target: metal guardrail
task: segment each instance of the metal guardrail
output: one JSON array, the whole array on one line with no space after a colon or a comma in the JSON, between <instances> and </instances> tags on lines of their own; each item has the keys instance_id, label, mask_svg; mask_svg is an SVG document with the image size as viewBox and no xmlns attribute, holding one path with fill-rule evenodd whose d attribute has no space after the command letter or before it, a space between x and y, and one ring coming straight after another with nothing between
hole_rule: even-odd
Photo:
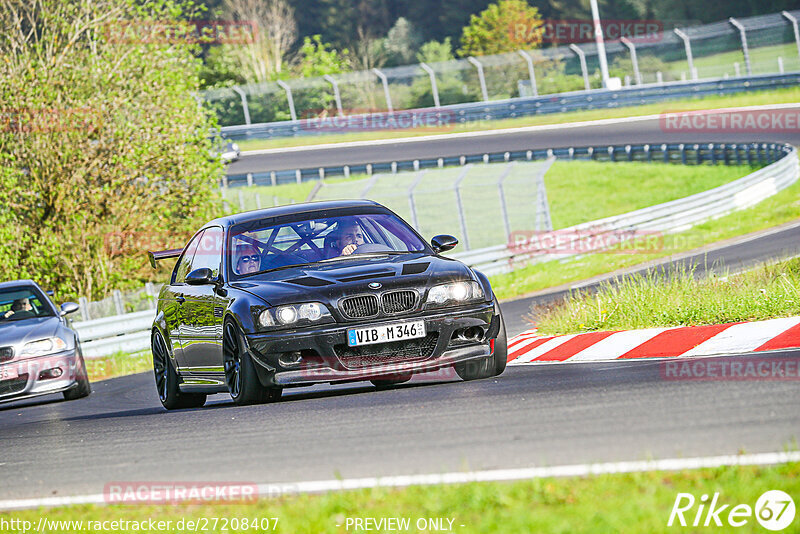
<instances>
[{"instance_id":1,"label":"metal guardrail","mask_svg":"<svg viewBox=\"0 0 800 534\"><path fill-rule=\"evenodd\" d=\"M684 198L617 216L578 225L567 230L593 230L610 232L622 229L657 229L661 231L676 231L701 221L750 206L772 195L796 181L800 172L796 150L791 146L779 144L752 143L748 144L688 144L636 145L601 147L586 147L498 153L463 157L459 163L543 159L555 156L568 159L591 159L609 161L660 161L684 164L732 164L757 163L769 165L743 178L711 190ZM109 355L119 351L132 352L146 350L150 343L150 331L155 310L138 312L73 323L73 327L78 331L84 356L90 359ZM450 255L489 275L507 272L519 263L531 261L532 253L513 253L506 244ZM547 254L546 259L562 258L566 255Z\"/></svg>"},{"instance_id":2,"label":"metal guardrail","mask_svg":"<svg viewBox=\"0 0 800 534\"><path fill-rule=\"evenodd\" d=\"M761 144L763 150L778 151L779 157L769 165L736 181L687 197L627 213L558 230L562 237L575 240L587 237L593 237L640 230L656 230L662 233L678 232L687 229L700 222L719 217L734 211L752 206L794 183L800 175L800 169L796 149L788 145L772 144ZM507 244L458 254L451 255L488 275L493 275L509 272L520 265L536 259L543 261L559 259L578 254L543 254L540 248L528 252L523 248ZM739 150L727 145L720 156L728 160L736 155L729 152Z\"/></svg>"},{"instance_id":3,"label":"metal guardrail","mask_svg":"<svg viewBox=\"0 0 800 534\"><path fill-rule=\"evenodd\" d=\"M534 97L522 97L496 101L459 104L430 108L367 114L360 114L324 120L308 119L221 127L221 132L225 137L235 140L265 139L345 131L355 131L389 129L379 125L401 124L415 117L425 117L446 127L478 121L503 119L580 110L605 109L639 105L670 100L748 92L800 85L800 72L784 73L699 81L680 81L620 88L616 90L598 89L552 94Z\"/></svg>"}]
</instances>

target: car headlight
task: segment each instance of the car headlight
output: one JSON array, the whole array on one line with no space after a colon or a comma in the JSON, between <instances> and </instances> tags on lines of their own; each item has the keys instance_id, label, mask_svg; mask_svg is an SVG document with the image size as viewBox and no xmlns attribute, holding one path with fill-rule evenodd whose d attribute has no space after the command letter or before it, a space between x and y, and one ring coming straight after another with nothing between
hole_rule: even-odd
<instances>
[{"instance_id":1,"label":"car headlight","mask_svg":"<svg viewBox=\"0 0 800 534\"><path fill-rule=\"evenodd\" d=\"M428 293L426 302L426 306L432 307L463 304L472 301L481 300L485 297L480 284L474 281L465 281L439 285L432 287Z\"/></svg>"},{"instance_id":2,"label":"car headlight","mask_svg":"<svg viewBox=\"0 0 800 534\"><path fill-rule=\"evenodd\" d=\"M233 143L232 145L231 143L231 149L234 151L239 151L239 147L237 143Z\"/></svg>"},{"instance_id":3,"label":"car headlight","mask_svg":"<svg viewBox=\"0 0 800 534\"><path fill-rule=\"evenodd\" d=\"M322 322L326 320L333 321L332 317L328 309L324 304L317 302L287 305L275 308L261 309L256 314L258 326L263 328L278 327L284 327L288 326Z\"/></svg>"},{"instance_id":4,"label":"car headlight","mask_svg":"<svg viewBox=\"0 0 800 534\"><path fill-rule=\"evenodd\" d=\"M43 355L59 352L66 349L67 345L65 341L57 336L26 343L23 348L21 354L30 356Z\"/></svg>"}]
</instances>

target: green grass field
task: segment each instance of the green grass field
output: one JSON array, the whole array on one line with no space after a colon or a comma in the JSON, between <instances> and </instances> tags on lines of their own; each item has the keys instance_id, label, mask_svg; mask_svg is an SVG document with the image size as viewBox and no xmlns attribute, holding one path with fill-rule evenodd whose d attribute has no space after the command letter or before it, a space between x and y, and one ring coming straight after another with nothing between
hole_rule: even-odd
<instances>
[{"instance_id":1,"label":"green grass field","mask_svg":"<svg viewBox=\"0 0 800 534\"><path fill-rule=\"evenodd\" d=\"M105 379L148 371L152 371L152 357L150 351L146 350L138 353L125 353L121 352L105 357L94 359L85 359L87 371L90 381L97 381Z\"/></svg>"},{"instance_id":2,"label":"green grass field","mask_svg":"<svg viewBox=\"0 0 800 534\"><path fill-rule=\"evenodd\" d=\"M646 105L607 109L580 111L532 116L510 119L475 122L463 125L455 125L444 128L420 128L408 130L391 130L345 133L244 141L238 142L242 151L262 149L313 145L325 143L337 143L411 137L450 133L471 132L539 125L560 124L572 122L651 115L669 112L745 106L800 102L800 87L788 88L725 96L709 96L699 99L676 100Z\"/></svg>"},{"instance_id":3,"label":"green grass field","mask_svg":"<svg viewBox=\"0 0 800 534\"><path fill-rule=\"evenodd\" d=\"M726 467L668 472L663 471L564 478L545 478L503 483L474 483L451 485L415 486L403 489L373 489L281 497L242 504L128 505L101 506L89 505L0 513L0 521L28 521L35 527L42 516L50 520L50 532L92 531L90 522L117 521L172 521L168 532L185 532L194 530L185 526L187 521L198 521L211 531L221 531L222 519L227 520L228 532L254 532L268 530L232 528L234 517L238 526L245 517L249 522L267 517L270 526L278 519L274 532L292 534L363 532L354 528L354 518L408 518L412 526L407 532L435 532L433 528L418 530L416 522L421 519L440 519L445 526L452 525L450 532L473 533L604 533L627 532L636 533L722 531L734 530L727 522L727 513L737 504L753 507L765 491L779 489L796 498L800 493L800 463L762 467ZM717 506L729 505L719 516L724 527L692 527L701 496L719 494ZM678 493L691 493L698 503L683 515L690 527L667 526ZM752 515L736 532L765 532ZM53 521L83 521L83 530L73 527L53 528ZM117 532L159 532L122 524ZM182 519L184 528L175 528Z\"/></svg>"},{"instance_id":4,"label":"green grass field","mask_svg":"<svg viewBox=\"0 0 800 534\"><path fill-rule=\"evenodd\" d=\"M800 181L784 190L754 206L717 219L704 222L687 231L671 235L665 241L663 249L651 252L634 254L608 253L589 254L556 261L527 265L511 273L491 277L492 287L501 299L509 299L563 284L571 283L634 266L707 245L769 228L800 219Z\"/></svg>"},{"instance_id":5,"label":"green grass field","mask_svg":"<svg viewBox=\"0 0 800 534\"><path fill-rule=\"evenodd\" d=\"M756 169L748 166L686 166L658 163L627 162L615 163L584 161L556 161L545 176L545 180L553 227L557 229L635 210L707 190L737 179ZM501 244L505 241L497 186L486 187L479 184L490 183L506 168L504 164L474 165L462 187L462 199L472 249ZM437 233L461 234L452 185L462 171L461 167L427 170L424 180L416 190L415 200L421 234L430 238ZM534 230L536 221L531 206L535 200L530 181L522 180L535 172L536 164L519 162L505 182L507 203L512 230ZM273 196L280 203L305 201L316 182L275 186L257 186L231 189L226 194L231 206L240 209L239 198L240 190L244 209L256 209L258 194L262 208L273 204ZM410 221L410 208L406 192L416 173L407 172L382 177L366 196L383 203ZM331 187L324 187L314 199L358 198L368 182L363 176L328 181ZM514 186L519 194L511 196Z\"/></svg>"},{"instance_id":6,"label":"green grass field","mask_svg":"<svg viewBox=\"0 0 800 534\"><path fill-rule=\"evenodd\" d=\"M769 264L742 273L730 274L725 270L697 280L691 270L678 270L673 277L665 279L651 273L621 279L617 284L604 284L595 295L575 295L560 305L550 308L537 318L538 330L544 334L559 334L601 330L619 330L654 327L683 326L761 320L800 314L800 258Z\"/></svg>"}]
</instances>

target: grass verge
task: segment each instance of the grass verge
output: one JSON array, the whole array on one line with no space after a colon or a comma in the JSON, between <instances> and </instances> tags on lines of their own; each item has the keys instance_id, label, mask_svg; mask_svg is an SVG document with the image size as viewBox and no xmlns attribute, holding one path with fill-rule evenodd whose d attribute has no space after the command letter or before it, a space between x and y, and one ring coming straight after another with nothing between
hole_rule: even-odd
<instances>
[{"instance_id":1,"label":"grass verge","mask_svg":"<svg viewBox=\"0 0 800 534\"><path fill-rule=\"evenodd\" d=\"M627 212L701 192L735 180L755 171L759 167L741 166L699 166L636 162L556 161L547 173L545 179L552 220L554 228L563 228L577 224ZM284 184L276 186L257 186L237 188L228 193L228 201L237 209L238 194L241 190L244 209L257 209L255 196L259 195L261 206L273 205L273 196L281 203L305 201L317 182L305 182L300 184ZM416 201L421 222L425 217L426 206L432 217L441 217L442 200L440 195L433 200L420 197ZM469 225L471 216L487 213L486 194L466 198L464 206ZM408 205L407 197L399 195L374 198L403 215ZM351 198L359 195L364 186L353 183L352 187L341 188L342 197ZM438 173L444 181L453 177L449 175L453 168L441 170L429 170L428 174ZM330 185L357 181L365 177L352 177L348 179L329 180ZM496 219L485 223L490 226L500 224L496 218L500 214L490 213ZM439 228L439 232L458 232L458 228ZM490 164L498 173L505 167L501 164ZM397 174L399 183L402 176L413 176L413 172ZM531 227L526 229L534 229L532 214ZM397 206L392 206L392 200L396 200Z\"/></svg>"},{"instance_id":2,"label":"grass verge","mask_svg":"<svg viewBox=\"0 0 800 534\"><path fill-rule=\"evenodd\" d=\"M557 334L601 330L613 330L722 323L759 320L800 314L800 258L762 265L754 269L737 274L717 273L697 280L691 270L681 268L665 279L652 272L619 279L616 284L604 284L595 294L574 296L561 305L552 308L538 318L537 326L542 334Z\"/></svg>"},{"instance_id":3,"label":"grass verge","mask_svg":"<svg viewBox=\"0 0 800 534\"><path fill-rule=\"evenodd\" d=\"M83 531L94 522L113 521L171 521L170 532L189 531L186 521L199 521L212 531L220 531L221 519L227 520L228 531L255 531L232 528L234 518L252 520L279 518L274 532L295 533L330 533L360 531L347 523L348 518L409 518L409 532L430 531L417 528L417 520L432 519L452 520L452 532L670 532L681 526L666 526L678 493L692 493L699 504L701 496L719 494L717 506L729 505L719 518L726 527L728 514L735 505L745 504L754 509L759 497L766 491L779 489L795 497L800 493L800 462L762 467L726 467L668 472L652 472L555 479L536 479L504 483L473 483L456 485L418 486L401 489L375 489L282 497L243 504L104 506L86 505L51 509L0 513L0 520L30 521L34 527L43 515L49 520L50 532L80 531L80 528L53 528L56 521L82 521ZM743 532L764 531L754 516L749 516L745 525L735 530ZM131 525L119 524L118 532L155 532L146 528L139 529ZM697 504L683 515L689 525L694 521L698 508ZM182 519L185 528L175 528Z\"/></svg>"},{"instance_id":4,"label":"grass verge","mask_svg":"<svg viewBox=\"0 0 800 534\"><path fill-rule=\"evenodd\" d=\"M520 127L557 124L572 122L651 115L669 112L786 103L794 103L800 101L800 87L787 88L724 96L709 96L699 99L686 99L636 106L608 109L590 110L531 116L510 119L482 121L436 128L430 127L401 130L388 130L301 136L259 140L245 140L238 143L242 151L312 145L327 143L338 143L402 138L451 133L471 132Z\"/></svg>"},{"instance_id":5,"label":"grass verge","mask_svg":"<svg viewBox=\"0 0 800 534\"><path fill-rule=\"evenodd\" d=\"M498 275L491 278L493 288L501 299L507 299L567 283L583 280L620 269L628 268L654 260L665 258L677 253L693 250L702 246L766 229L800 219L800 181L753 207L735 212L723 217L700 224L688 231L665 237L664 248L632 254L599 253L573 257L562 260L528 265L508 274Z\"/></svg>"},{"instance_id":6,"label":"grass verge","mask_svg":"<svg viewBox=\"0 0 800 534\"><path fill-rule=\"evenodd\" d=\"M148 371L152 371L152 357L150 351L141 351L143 352L131 353L118 352L110 356L94 359L85 359L88 374L90 381L96 381Z\"/></svg>"}]
</instances>

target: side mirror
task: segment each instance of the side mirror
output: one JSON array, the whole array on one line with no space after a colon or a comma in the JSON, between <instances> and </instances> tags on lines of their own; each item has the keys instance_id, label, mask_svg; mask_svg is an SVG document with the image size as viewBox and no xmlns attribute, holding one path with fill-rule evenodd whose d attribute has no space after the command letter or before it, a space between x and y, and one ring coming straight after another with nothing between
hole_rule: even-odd
<instances>
[{"instance_id":1,"label":"side mirror","mask_svg":"<svg viewBox=\"0 0 800 534\"><path fill-rule=\"evenodd\" d=\"M79 308L79 304L72 302L66 302L60 305L60 316L64 316L68 314L76 312Z\"/></svg>"},{"instance_id":2,"label":"side mirror","mask_svg":"<svg viewBox=\"0 0 800 534\"><path fill-rule=\"evenodd\" d=\"M210 284L214 282L213 275L211 269L206 267L202 267L192 271L186 275L185 282L190 285L205 285Z\"/></svg>"},{"instance_id":3,"label":"side mirror","mask_svg":"<svg viewBox=\"0 0 800 534\"><path fill-rule=\"evenodd\" d=\"M443 252L453 249L458 243L458 240L454 237L450 235L436 235L431 240L431 244L433 249L437 254Z\"/></svg>"}]
</instances>

